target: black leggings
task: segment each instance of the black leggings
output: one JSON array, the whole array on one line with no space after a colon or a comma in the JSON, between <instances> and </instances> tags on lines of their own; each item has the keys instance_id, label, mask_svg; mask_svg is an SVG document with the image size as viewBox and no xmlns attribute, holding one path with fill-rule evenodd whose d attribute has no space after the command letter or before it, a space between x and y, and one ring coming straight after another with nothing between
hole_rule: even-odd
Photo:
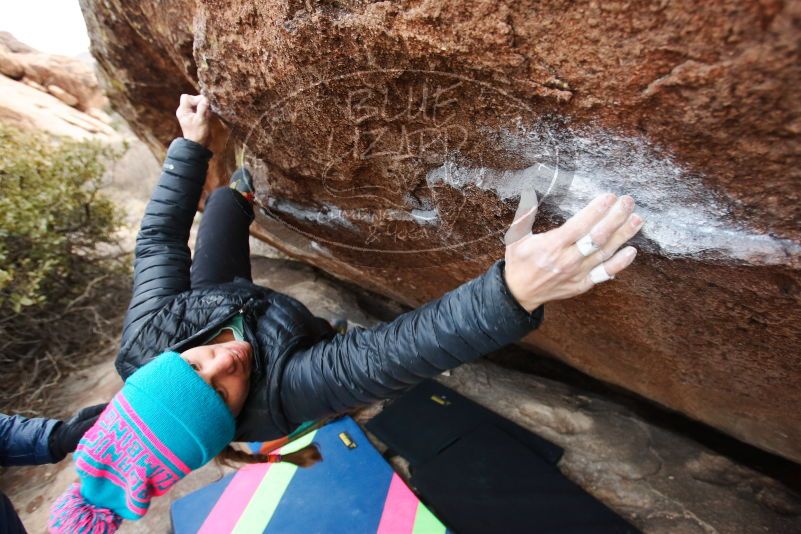
<instances>
[{"instance_id":1,"label":"black leggings","mask_svg":"<svg viewBox=\"0 0 801 534\"><path fill-rule=\"evenodd\" d=\"M207 199L198 232L190 273L191 287L196 288L230 282L236 277L244 278L252 282L248 229L254 218L253 207L240 193L228 187L223 187L213 191ZM332 337L336 332L326 319L315 317L315 326L321 337Z\"/></svg>"},{"instance_id":2,"label":"black leggings","mask_svg":"<svg viewBox=\"0 0 801 534\"><path fill-rule=\"evenodd\" d=\"M240 193L228 187L223 187L213 191L207 199L197 235L195 250L190 272L191 288L196 288L230 282L237 276L252 281L250 260L249 237L249 227L254 218L253 207Z\"/></svg>"}]
</instances>

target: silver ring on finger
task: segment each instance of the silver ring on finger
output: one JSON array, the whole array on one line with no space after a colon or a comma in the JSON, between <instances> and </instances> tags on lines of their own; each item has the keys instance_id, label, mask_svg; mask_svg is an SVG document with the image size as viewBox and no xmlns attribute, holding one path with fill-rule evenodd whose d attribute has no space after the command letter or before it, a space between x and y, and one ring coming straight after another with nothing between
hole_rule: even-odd
<instances>
[{"instance_id":1,"label":"silver ring on finger","mask_svg":"<svg viewBox=\"0 0 801 534\"><path fill-rule=\"evenodd\" d=\"M592 239L589 233L582 237L575 243L581 255L585 257L592 255L595 252L600 249L600 245L596 244Z\"/></svg>"},{"instance_id":2,"label":"silver ring on finger","mask_svg":"<svg viewBox=\"0 0 801 534\"><path fill-rule=\"evenodd\" d=\"M592 269L589 274L590 279L593 284L598 284L609 280L614 279L614 275L610 275L607 271L603 262Z\"/></svg>"}]
</instances>

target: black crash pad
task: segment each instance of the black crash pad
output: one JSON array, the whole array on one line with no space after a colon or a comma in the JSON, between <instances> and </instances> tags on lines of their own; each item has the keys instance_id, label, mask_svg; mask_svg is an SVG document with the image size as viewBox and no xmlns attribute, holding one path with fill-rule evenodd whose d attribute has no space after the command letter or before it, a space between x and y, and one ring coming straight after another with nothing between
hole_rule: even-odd
<instances>
[{"instance_id":1,"label":"black crash pad","mask_svg":"<svg viewBox=\"0 0 801 534\"><path fill-rule=\"evenodd\" d=\"M382 412L366 423L366 427L394 452L405 458L412 466L424 463L469 431L485 423L492 423L529 448L548 463L556 464L562 456L563 449L476 403L434 380L426 380L410 390L384 408Z\"/></svg>"},{"instance_id":2,"label":"black crash pad","mask_svg":"<svg viewBox=\"0 0 801 534\"><path fill-rule=\"evenodd\" d=\"M600 502L564 476L555 466L546 462L528 448L492 424L486 424L474 429L424 464L414 468L411 483L436 514L456 532L463 534L491 532L553 534L611 534L634 533L638 531Z\"/></svg>"},{"instance_id":3,"label":"black crash pad","mask_svg":"<svg viewBox=\"0 0 801 534\"><path fill-rule=\"evenodd\" d=\"M564 450L435 381L425 381L394 401L365 426L394 452L409 460L412 477L410 481L420 497L448 527L460 534L499 532L506 534L522 533L563 534L594 533L603 534L639 532L610 509L565 477L556 466Z\"/></svg>"}]
</instances>

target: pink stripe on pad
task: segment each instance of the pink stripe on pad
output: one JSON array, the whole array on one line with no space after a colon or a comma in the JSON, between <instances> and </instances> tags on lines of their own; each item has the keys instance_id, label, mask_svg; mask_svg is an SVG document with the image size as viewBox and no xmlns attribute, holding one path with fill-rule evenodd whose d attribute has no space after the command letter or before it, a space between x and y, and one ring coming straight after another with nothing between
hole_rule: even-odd
<instances>
[{"instance_id":1,"label":"pink stripe on pad","mask_svg":"<svg viewBox=\"0 0 801 534\"><path fill-rule=\"evenodd\" d=\"M232 531L262 480L272 464L265 463L247 465L239 470L225 489L198 531L198 534L217 534Z\"/></svg>"},{"instance_id":2,"label":"pink stripe on pad","mask_svg":"<svg viewBox=\"0 0 801 534\"><path fill-rule=\"evenodd\" d=\"M419 500L397 474L393 473L387 496L385 500L384 508L380 522L377 530L377 534L411 534L414 526Z\"/></svg>"}]
</instances>

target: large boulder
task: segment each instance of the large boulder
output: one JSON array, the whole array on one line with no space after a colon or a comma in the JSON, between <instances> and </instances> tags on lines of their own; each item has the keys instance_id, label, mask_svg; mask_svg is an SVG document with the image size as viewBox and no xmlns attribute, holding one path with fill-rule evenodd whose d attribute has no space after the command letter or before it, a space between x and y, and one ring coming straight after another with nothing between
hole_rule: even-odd
<instances>
[{"instance_id":1,"label":"large boulder","mask_svg":"<svg viewBox=\"0 0 801 534\"><path fill-rule=\"evenodd\" d=\"M77 58L40 52L21 42L8 32L0 32L0 73L17 80L22 79L48 88L55 87L51 94L73 107L85 112L103 107L107 102L99 86L91 65Z\"/></svg>"},{"instance_id":2,"label":"large boulder","mask_svg":"<svg viewBox=\"0 0 801 534\"><path fill-rule=\"evenodd\" d=\"M91 115L80 111L66 104L42 88L12 80L0 75L0 122L24 129L46 132L55 136L84 140L95 140L112 143L121 141L119 134L105 122Z\"/></svg>"},{"instance_id":3,"label":"large boulder","mask_svg":"<svg viewBox=\"0 0 801 534\"><path fill-rule=\"evenodd\" d=\"M215 127L215 160L207 188L220 185L237 162L246 161L257 171L261 210L254 233L290 254L410 305L419 305L481 272L503 253L502 236L524 191L536 189L542 202L535 231L556 226L598 192L632 193L648 222L635 242L642 254L625 274L581 297L547 305L544 327L526 339L525 344L775 453L801 462L801 416L797 408L801 371L801 103L796 95L801 82L801 2L720 1L535 2L527 1L290 2L285 0L177 0L163 1L81 0L102 82L114 106L158 155L179 131L173 116L179 93L203 91L222 120Z\"/></svg>"},{"instance_id":4,"label":"large boulder","mask_svg":"<svg viewBox=\"0 0 801 534\"><path fill-rule=\"evenodd\" d=\"M0 74L8 77L14 80L19 80L24 76L25 70L23 65L13 57L13 54L0 50Z\"/></svg>"},{"instance_id":5,"label":"large boulder","mask_svg":"<svg viewBox=\"0 0 801 534\"><path fill-rule=\"evenodd\" d=\"M107 101L98 84L97 79L91 67L78 59L42 53L17 40L9 32L0 32L0 121L21 128L47 132L56 136L80 139L93 139L108 142L115 142L121 140L110 124L110 119L100 108L106 105Z\"/></svg>"}]
</instances>

